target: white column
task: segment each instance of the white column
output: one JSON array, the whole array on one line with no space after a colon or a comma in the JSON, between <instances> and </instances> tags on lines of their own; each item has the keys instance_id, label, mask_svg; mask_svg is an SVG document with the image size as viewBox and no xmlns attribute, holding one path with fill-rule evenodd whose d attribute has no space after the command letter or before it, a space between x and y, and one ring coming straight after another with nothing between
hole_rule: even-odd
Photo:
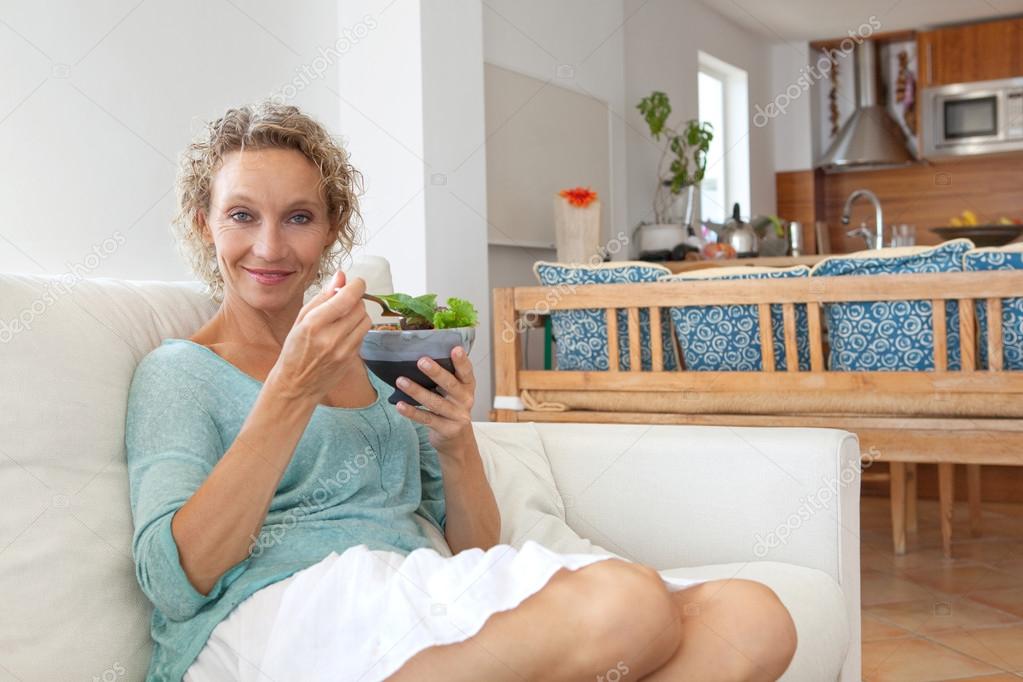
<instances>
[{"instance_id":1,"label":"white column","mask_svg":"<svg viewBox=\"0 0 1023 682\"><path fill-rule=\"evenodd\" d=\"M365 175L365 194L362 199L364 243L356 252L383 256L390 260L395 290L413 294L436 292L441 300L454 296L470 299L481 314L472 357L478 385L475 419L485 419L491 402L490 371L489 291L487 270L485 145L481 0L342 0L339 7L339 31L351 34L351 46L339 61L340 134L345 138L355 166Z\"/></svg>"}]
</instances>

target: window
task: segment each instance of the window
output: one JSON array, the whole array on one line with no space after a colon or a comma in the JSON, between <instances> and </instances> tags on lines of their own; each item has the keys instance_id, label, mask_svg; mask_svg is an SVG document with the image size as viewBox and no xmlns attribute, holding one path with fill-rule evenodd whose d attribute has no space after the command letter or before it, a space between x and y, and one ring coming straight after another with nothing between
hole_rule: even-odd
<instances>
[{"instance_id":1,"label":"window","mask_svg":"<svg viewBox=\"0 0 1023 682\"><path fill-rule=\"evenodd\" d=\"M743 217L750 217L750 184L748 102L748 80L746 72L701 51L698 55L698 115L700 120L708 122L713 126L714 137L709 150L705 175L700 187L700 215L702 220L719 223L731 216L732 205L738 201Z\"/></svg>"}]
</instances>

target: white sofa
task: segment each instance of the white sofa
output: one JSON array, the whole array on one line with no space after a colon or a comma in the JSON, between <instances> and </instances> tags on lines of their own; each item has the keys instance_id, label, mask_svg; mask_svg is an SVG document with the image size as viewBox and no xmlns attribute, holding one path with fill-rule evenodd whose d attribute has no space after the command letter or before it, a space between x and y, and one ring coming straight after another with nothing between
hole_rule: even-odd
<instances>
[{"instance_id":1,"label":"white sofa","mask_svg":"<svg viewBox=\"0 0 1023 682\"><path fill-rule=\"evenodd\" d=\"M72 282L27 275L0 275L0 496L3 506L0 522L0 682L69 679L140 680L148 665L150 606L136 585L130 549L131 525L123 447L123 423L127 391L135 364L164 338L189 336L215 310L194 284L95 279ZM858 500L858 444L852 435L833 430L654 426L491 424L476 424L488 475L502 509L503 541L516 545L533 538L561 552L610 551L679 576L761 579L778 593L793 614L799 634L798 652L784 679L811 682L860 680Z\"/></svg>"}]
</instances>

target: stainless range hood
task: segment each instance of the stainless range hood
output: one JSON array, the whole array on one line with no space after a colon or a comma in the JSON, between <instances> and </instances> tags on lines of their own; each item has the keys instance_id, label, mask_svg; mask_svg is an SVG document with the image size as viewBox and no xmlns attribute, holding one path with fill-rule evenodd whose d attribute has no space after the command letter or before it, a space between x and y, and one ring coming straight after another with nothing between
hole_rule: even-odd
<instances>
[{"instance_id":1,"label":"stainless range hood","mask_svg":"<svg viewBox=\"0 0 1023 682\"><path fill-rule=\"evenodd\" d=\"M873 41L867 40L857 46L854 53L855 71L854 79L857 104L857 108L842 127L831 145L816 165L827 171L837 171L908 165L915 160L908 148L906 138L899 124L892 119L884 105L878 103L878 85L875 64L875 46Z\"/></svg>"}]
</instances>

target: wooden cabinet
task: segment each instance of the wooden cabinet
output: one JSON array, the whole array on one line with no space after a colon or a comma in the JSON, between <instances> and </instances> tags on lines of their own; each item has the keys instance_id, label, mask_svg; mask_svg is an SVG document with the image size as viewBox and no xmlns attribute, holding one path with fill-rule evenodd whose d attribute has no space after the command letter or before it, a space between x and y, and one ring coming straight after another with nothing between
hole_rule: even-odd
<instances>
[{"instance_id":1,"label":"wooden cabinet","mask_svg":"<svg viewBox=\"0 0 1023 682\"><path fill-rule=\"evenodd\" d=\"M975 24L943 28L917 33L918 49L919 79L920 87L1023 76L1023 19L1007 19Z\"/></svg>"}]
</instances>

